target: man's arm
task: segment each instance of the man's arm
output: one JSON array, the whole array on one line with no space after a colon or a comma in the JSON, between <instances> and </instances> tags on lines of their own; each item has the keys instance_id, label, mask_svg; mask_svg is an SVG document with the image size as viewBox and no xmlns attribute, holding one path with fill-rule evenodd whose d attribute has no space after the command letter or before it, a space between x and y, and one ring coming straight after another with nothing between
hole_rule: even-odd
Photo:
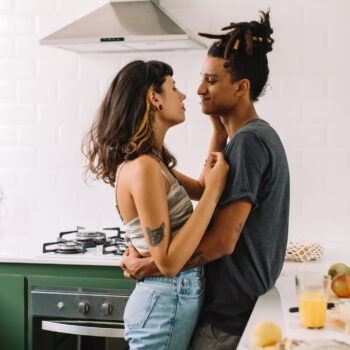
<instances>
[{"instance_id":1,"label":"man's arm","mask_svg":"<svg viewBox=\"0 0 350 350\"><path fill-rule=\"evenodd\" d=\"M202 265L226 255L231 254L234 250L252 206L248 200L243 199L234 202L222 207L217 208L212 226L210 228L202 239L194 254L186 264L183 269L189 269L197 266ZM127 277L154 276L161 275L151 257L141 259L134 247L128 254L123 257L123 261L121 267L126 270L125 275Z\"/></svg>"},{"instance_id":2,"label":"man's arm","mask_svg":"<svg viewBox=\"0 0 350 350\"><path fill-rule=\"evenodd\" d=\"M242 199L234 202L222 207L217 208L212 226L210 228L205 235L193 255L186 264L184 268L187 269L204 264L222 257L222 256L232 254L234 250L249 214L252 207L252 204L247 200Z\"/></svg>"}]
</instances>

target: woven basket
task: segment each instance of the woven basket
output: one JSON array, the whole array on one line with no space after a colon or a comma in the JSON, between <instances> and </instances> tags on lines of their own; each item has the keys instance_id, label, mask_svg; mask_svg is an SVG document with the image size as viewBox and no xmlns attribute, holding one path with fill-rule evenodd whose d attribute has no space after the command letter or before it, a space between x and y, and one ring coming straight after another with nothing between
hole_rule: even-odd
<instances>
[{"instance_id":1,"label":"woven basket","mask_svg":"<svg viewBox=\"0 0 350 350\"><path fill-rule=\"evenodd\" d=\"M324 249L320 243L316 242L312 242L305 240L300 240L293 242L288 242L285 260L304 262L318 259L324 255Z\"/></svg>"}]
</instances>

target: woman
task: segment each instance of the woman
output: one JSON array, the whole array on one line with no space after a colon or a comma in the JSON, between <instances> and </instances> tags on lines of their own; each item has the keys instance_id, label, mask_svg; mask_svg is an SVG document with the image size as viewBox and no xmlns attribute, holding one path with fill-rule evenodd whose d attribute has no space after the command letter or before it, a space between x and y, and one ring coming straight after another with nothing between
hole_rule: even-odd
<instances>
[{"instance_id":1,"label":"woman","mask_svg":"<svg viewBox=\"0 0 350 350\"><path fill-rule=\"evenodd\" d=\"M180 272L195 250L205 232L224 187L228 168L221 152L214 152L210 155L199 180L195 181L174 170L176 163L174 156L163 145L165 134L170 127L181 123L185 120L183 100L186 96L176 89L171 67L164 63L156 61L134 61L125 66L114 79L101 106L96 120L87 136L86 142L87 148L85 153L89 161L86 169L116 188L116 201L118 211L125 225L126 240L131 242L143 256L151 255L160 271L165 277L149 277L138 283L127 304L124 315L125 329L125 337L131 349L187 349L193 331L198 317L203 298L204 280L202 267ZM190 198L199 200L197 207L193 210Z\"/></svg>"}]
</instances>

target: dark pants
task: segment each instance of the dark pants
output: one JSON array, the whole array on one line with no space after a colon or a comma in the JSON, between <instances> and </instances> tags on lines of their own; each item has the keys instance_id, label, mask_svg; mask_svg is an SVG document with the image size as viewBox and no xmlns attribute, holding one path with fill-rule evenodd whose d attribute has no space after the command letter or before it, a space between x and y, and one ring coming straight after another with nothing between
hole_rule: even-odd
<instances>
[{"instance_id":1,"label":"dark pants","mask_svg":"<svg viewBox=\"0 0 350 350\"><path fill-rule=\"evenodd\" d=\"M235 350L240 340L240 336L230 334L223 331L217 328L208 322L207 321L203 321L198 323L196 328L193 334L191 342L188 350Z\"/></svg>"}]
</instances>

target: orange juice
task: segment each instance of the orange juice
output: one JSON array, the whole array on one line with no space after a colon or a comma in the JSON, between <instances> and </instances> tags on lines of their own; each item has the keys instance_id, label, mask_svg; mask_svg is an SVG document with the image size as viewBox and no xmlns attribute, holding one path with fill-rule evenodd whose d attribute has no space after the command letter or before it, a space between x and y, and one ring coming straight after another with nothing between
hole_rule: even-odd
<instances>
[{"instance_id":1,"label":"orange juice","mask_svg":"<svg viewBox=\"0 0 350 350\"><path fill-rule=\"evenodd\" d=\"M311 328L319 328L324 326L326 319L327 301L327 297L324 293L308 292L303 292L299 294L299 306L300 322L303 326Z\"/></svg>"}]
</instances>

